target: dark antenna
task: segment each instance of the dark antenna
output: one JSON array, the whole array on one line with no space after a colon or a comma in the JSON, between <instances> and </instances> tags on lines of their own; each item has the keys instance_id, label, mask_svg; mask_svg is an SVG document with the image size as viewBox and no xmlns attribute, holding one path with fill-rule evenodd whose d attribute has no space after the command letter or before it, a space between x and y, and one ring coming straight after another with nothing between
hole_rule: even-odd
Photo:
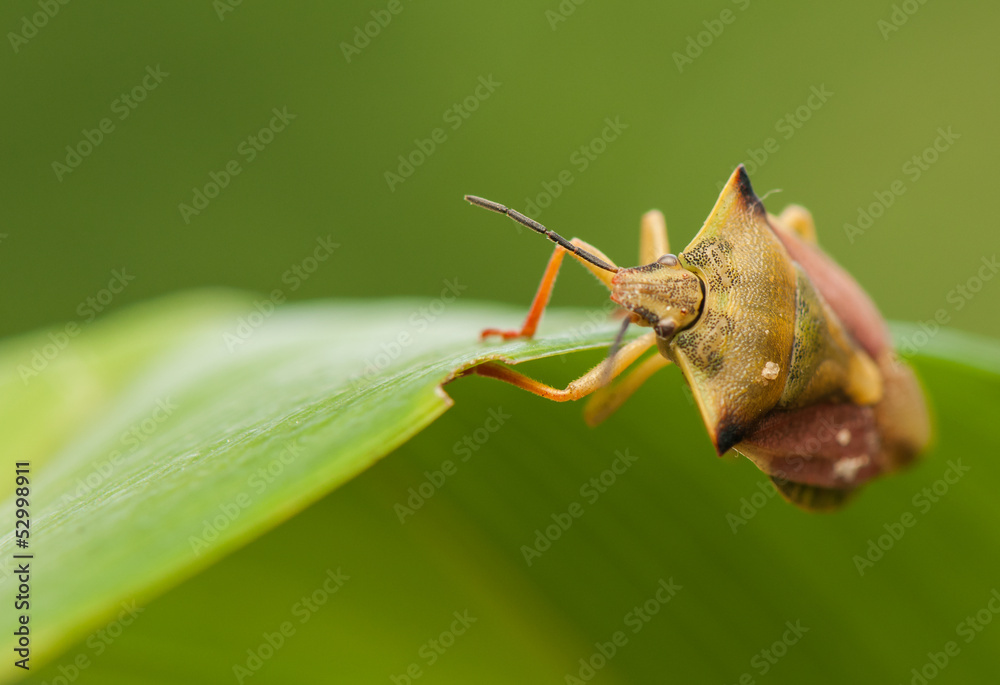
<instances>
[{"instance_id":1,"label":"dark antenna","mask_svg":"<svg viewBox=\"0 0 1000 685\"><path fill-rule=\"evenodd\" d=\"M559 235L532 219L520 213L501 204L472 195L465 195L464 199L470 203L509 217L515 221L545 236L565 249L597 267L610 272L618 272L619 268L611 265L586 251L574 245Z\"/></svg>"},{"instance_id":2,"label":"dark antenna","mask_svg":"<svg viewBox=\"0 0 1000 685\"><path fill-rule=\"evenodd\" d=\"M601 386L607 386L611 380L611 372L614 358L620 350L626 332L629 326L632 322L630 317L627 316L619 330L609 350L605 362L605 368L602 375Z\"/></svg>"}]
</instances>

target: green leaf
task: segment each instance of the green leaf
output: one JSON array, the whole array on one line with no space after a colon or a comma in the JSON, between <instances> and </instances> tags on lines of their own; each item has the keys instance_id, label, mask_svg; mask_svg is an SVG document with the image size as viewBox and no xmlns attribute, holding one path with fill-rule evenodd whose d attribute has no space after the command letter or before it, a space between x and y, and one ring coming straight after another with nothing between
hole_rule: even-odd
<instances>
[{"instance_id":1,"label":"green leaf","mask_svg":"<svg viewBox=\"0 0 1000 685\"><path fill-rule=\"evenodd\" d=\"M446 387L458 405L417 436L450 405L438 386L457 371L490 358L524 361L560 355L525 366L530 374L561 384L599 360L615 331L582 312L550 312L539 340L478 344L475 333L485 325L516 324L521 311L425 302L321 303L277 309L230 294L201 294L154 303L100 322L80 333L26 384L18 370L51 340L46 333L7 342L0 352L4 452L32 463L32 666L52 662L29 680L40 682L78 671L74 682L384 682L420 670L413 682L564 682L568 673L587 681L589 660L599 682L738 682L744 672L761 682L905 682L950 640L960 649L946 668L952 682L975 682L991 669L1000 629L986 626L967 643L958 623L989 605L1000 557L990 539L1000 509L994 496L999 468L987 449L1000 403L1000 346L944 330L926 341L915 360L937 411L937 446L916 468L870 485L847 510L829 517L805 514L779 500L749 462L716 459L677 369L666 369L605 424L591 431L582 423L579 406L551 403L486 378L461 378ZM11 577L3 579L4 602L15 594ZM9 535L0 544L5 560L15 551ZM1 515L12 521L13 499L5 499ZM785 622L808 629L800 638Z\"/></svg>"},{"instance_id":2,"label":"green leaf","mask_svg":"<svg viewBox=\"0 0 1000 685\"><path fill-rule=\"evenodd\" d=\"M0 351L4 452L31 463L33 586L41 599L32 607L37 660L45 661L120 601L166 589L287 518L357 474L426 426L451 403L437 387L455 371L501 354L515 360L599 344L607 333L592 326L582 337L488 347L476 342L478 330L496 319L487 312L453 312L447 317L419 313L419 302L372 306L365 303L291 307L276 311L271 303L249 303L242 298L194 295L137 309L84 331L47 332L8 342ZM0 547L7 558L14 552L14 537L7 536ZM3 510L9 521L13 515L13 498L7 498ZM13 577L6 577L4 589L13 588ZM413 322L409 333L399 322Z\"/></svg>"}]
</instances>

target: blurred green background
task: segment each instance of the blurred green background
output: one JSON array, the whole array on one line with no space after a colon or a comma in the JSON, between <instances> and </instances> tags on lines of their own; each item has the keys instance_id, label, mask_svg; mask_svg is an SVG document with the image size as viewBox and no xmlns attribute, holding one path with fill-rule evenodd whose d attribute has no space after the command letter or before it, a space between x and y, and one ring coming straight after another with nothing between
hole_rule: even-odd
<instances>
[{"instance_id":1,"label":"blurred green background","mask_svg":"<svg viewBox=\"0 0 1000 685\"><path fill-rule=\"evenodd\" d=\"M36 2L8 2L0 9L6 39L0 71L5 94L0 123L0 273L7 294L3 299L0 334L81 318L77 308L123 268L136 277L108 308L185 288L218 283L267 292L281 286L288 298L434 295L452 277L467 288L462 298L528 303L549 250L541 240L471 208L460 198L473 192L523 210L567 169L573 179L537 218L562 233L578 235L629 264L636 259L637 220L650 207L665 210L675 249L683 248L712 208L719 186L741 160L747 163L758 195L780 187L766 202L772 211L796 201L813 210L824 247L860 279L890 319L930 319L938 308L947 308L953 327L1000 336L994 280L984 287L985 296L949 303L948 292L973 276L1000 241L992 201L998 140L996 66L999 7L970 1L925 4L891 33L894 3L400 3L390 22L348 62L344 48L388 3L67 3L26 41L24 20L41 10ZM907 189L864 234L849 242L844 223L856 223L859 210L900 179ZM237 159L242 172L186 224L177 207ZM392 192L384 175L440 127L445 140ZM567 269L556 304L594 304L604 297L581 269ZM115 127L78 166L58 179L54 168L106 116ZM296 118L250 161L238 149L283 107ZM914 180L902 168L944 128L961 136ZM307 281L281 277L331 234L340 247ZM602 132L606 116L629 126L582 170L578 150ZM476 93L479 77L501 83L465 119L448 110ZM674 56L700 37L707 47L680 71ZM161 82L144 94L142 84L148 68L161 69ZM818 109L808 110L812 87L832 93ZM117 100L137 87L144 99L132 109ZM776 139L762 165L747 150L763 149L768 138Z\"/></svg>"},{"instance_id":2,"label":"blurred green background","mask_svg":"<svg viewBox=\"0 0 1000 685\"><path fill-rule=\"evenodd\" d=\"M996 256L999 240L993 205L1000 6L984 3L804 3L751 1L654 5L628 2L393 3L347 1L332 3L67 3L32 33L39 2L8 2L0 10L7 41L0 67L5 97L0 113L0 277L5 288L0 335L90 318L124 306L181 289L217 284L300 299L436 297L448 282L460 285L462 301L492 300L527 306L550 250L542 239L463 203L463 193L479 194L529 212L553 229L589 240L622 264L635 260L639 216L653 206L665 210L676 252L696 233L735 164L746 163L757 192L773 212L794 201L813 210L823 246L867 288L888 318L922 322L944 310L949 326L1000 337L996 303L1000 282L982 262ZM997 563L988 522L958 534L928 522L923 545L898 549L873 578L855 576L848 558L906 509L911 494L942 476L944 462L886 484L840 518L809 519L775 500L745 534L733 537L723 515L756 490L759 475L747 466L726 469L710 458L696 418L677 390L668 402L696 429L690 461L646 466L658 493L670 483L678 499L663 496L664 539L635 569L616 569L613 560L579 578L569 561L541 573L566 592L546 599L578 622L570 632L550 625L522 634L514 620L476 638L475 654L497 658L491 638L516 635L526 651L550 638L564 655L608 637L632 602L644 601L662 573L729 581L717 600L677 608L681 621L658 624L619 668L623 682L656 682L659 654L685 682L737 680L755 653L781 637L783 622L811 614L827 633L790 655L783 677L820 671L893 683L954 635L954 623L985 605ZM253 641L303 593L311 592L329 565L353 559L366 590L341 613L322 613L323 626L250 682L286 682L302 654L301 683L311 677L305 654L328 649L328 635L337 634L339 654L364 654L379 639L387 672L399 673L450 614L435 597L483 597L480 577L497 560L439 540L443 529L463 542L477 536L444 528L478 506L458 493L404 534L387 508L497 403L580 428L577 410L516 399L513 390L454 385L459 407L397 455L303 515L150 606L145 629L127 633L115 655L88 673L93 682L178 682L195 668L221 682ZM508 564L520 565L516 545L547 509L522 490L538 473L568 469L589 439L574 435L571 447L530 427L499 438L485 453L498 463L540 435L559 465L515 464L501 506L526 506L515 523L474 520L470 526L507 530ZM584 271L570 266L561 277L554 304L593 306L607 297ZM947 677L966 683L989 672L991 635L965 651ZM774 584L761 588L739 578L741 561L753 555L776 559ZM240 171L197 215L179 209L235 162ZM660 405L649 394L619 427L640 432ZM343 664L343 682L386 682L360 658ZM718 664L682 660L686 631L699 650L731 650ZM294 579L271 566L279 549L309 557ZM361 48L344 49L391 5L400 11ZM716 492L688 491L688 471L730 478ZM348 521L367 507L383 518L316 537L327 521ZM435 146L402 182L386 178L415 150L429 148ZM571 487L606 461L607 451L592 454L568 477ZM811 595L832 582L872 616L839 607L838 593ZM84 151L106 117L108 133L69 171L53 168ZM976 565L940 565L908 583L914 567L957 556ZM660 530L644 519L627 547L637 549ZM115 297L102 296L115 271L135 278ZM529 599L525 568L519 566L508 596ZM264 133L276 109L295 116L274 137ZM598 558L620 540L571 543ZM495 485L484 465L473 493L487 499ZM221 662L212 642L217 630L234 630ZM318 239L338 244L309 274ZM712 543L687 530L686 515L712 529ZM609 119L622 124L613 141L594 145ZM749 597L757 612L727 617L727 608ZM851 233L862 210L880 214L862 233ZM538 375L568 378L567 367L550 360ZM979 503L995 500L988 478L973 489ZM573 661L554 660L546 672L559 679ZM195 628L186 625L205 606L217 611ZM909 625L907 633L885 636L879 618L888 626ZM962 514L966 504L956 497L941 507ZM661 438L644 434L640 443L652 451ZM627 501L613 511L631 525ZM255 600L232 588L260 588ZM947 393L946 370L934 386ZM347 616L357 635L343 634ZM573 604L588 591L593 603Z\"/></svg>"}]
</instances>

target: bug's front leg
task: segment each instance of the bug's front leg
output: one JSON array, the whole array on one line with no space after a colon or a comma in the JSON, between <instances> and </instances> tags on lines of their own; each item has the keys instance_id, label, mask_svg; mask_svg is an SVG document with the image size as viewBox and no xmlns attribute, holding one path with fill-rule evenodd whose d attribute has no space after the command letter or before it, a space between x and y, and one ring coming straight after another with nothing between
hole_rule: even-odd
<instances>
[{"instance_id":1,"label":"bug's front leg","mask_svg":"<svg viewBox=\"0 0 1000 685\"><path fill-rule=\"evenodd\" d=\"M501 380L548 399L561 402L579 399L600 389L606 381L618 376L656 343L655 333L650 332L628 343L615 355L606 359L579 378L571 382L563 389L555 388L524 375L499 362L487 362L471 370L476 374Z\"/></svg>"},{"instance_id":2,"label":"bug's front leg","mask_svg":"<svg viewBox=\"0 0 1000 685\"><path fill-rule=\"evenodd\" d=\"M496 335L500 336L505 340L522 337L533 337L545 308L549 301L560 266L567 251L563 247L557 246L550 258L525 320L520 329L507 329L489 328L482 331L480 335L481 339ZM610 290L612 273L598 268L582 259L577 260L593 273ZM599 250L582 240L575 238L569 242L583 249L613 265L610 259Z\"/></svg>"}]
</instances>

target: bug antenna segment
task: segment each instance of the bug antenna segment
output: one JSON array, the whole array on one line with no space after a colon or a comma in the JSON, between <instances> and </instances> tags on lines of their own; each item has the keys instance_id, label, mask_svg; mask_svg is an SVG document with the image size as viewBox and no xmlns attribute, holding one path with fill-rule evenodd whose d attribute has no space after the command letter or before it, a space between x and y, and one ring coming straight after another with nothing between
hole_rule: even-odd
<instances>
[{"instance_id":1,"label":"bug antenna segment","mask_svg":"<svg viewBox=\"0 0 1000 685\"><path fill-rule=\"evenodd\" d=\"M617 272L619 268L611 265L603 260L575 245L558 234L532 219L520 213L501 204L472 195L465 195L464 199L470 203L509 217L515 221L545 236L565 249L597 267L610 272Z\"/></svg>"}]
</instances>

